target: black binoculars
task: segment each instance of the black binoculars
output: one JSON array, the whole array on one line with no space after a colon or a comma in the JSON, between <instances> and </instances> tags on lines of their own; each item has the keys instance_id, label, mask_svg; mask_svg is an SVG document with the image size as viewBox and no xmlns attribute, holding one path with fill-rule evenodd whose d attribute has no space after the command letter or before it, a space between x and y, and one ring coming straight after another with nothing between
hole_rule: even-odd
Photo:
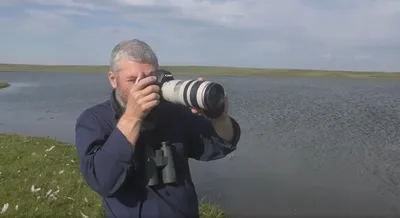
<instances>
[{"instance_id":1,"label":"black binoculars","mask_svg":"<svg viewBox=\"0 0 400 218\"><path fill-rule=\"evenodd\" d=\"M176 182L176 178L175 165L173 157L173 153L170 144L167 142L162 142L160 149L155 149L149 146L146 147L146 170L147 186L154 186L160 184L160 181L162 181L161 184L165 184L172 183Z\"/></svg>"}]
</instances>

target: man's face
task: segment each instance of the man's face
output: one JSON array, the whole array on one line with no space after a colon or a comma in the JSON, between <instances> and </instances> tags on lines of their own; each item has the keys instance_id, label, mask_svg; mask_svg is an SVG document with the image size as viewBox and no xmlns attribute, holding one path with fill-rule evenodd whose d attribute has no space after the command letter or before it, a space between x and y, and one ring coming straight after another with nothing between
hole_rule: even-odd
<instances>
[{"instance_id":1,"label":"man's face","mask_svg":"<svg viewBox=\"0 0 400 218\"><path fill-rule=\"evenodd\" d=\"M123 102L123 107L126 105L129 93L133 84L134 84L141 73L143 77L148 77L155 68L150 64L148 64L126 60L122 60L119 62L120 66L120 70L117 74L113 72L109 72L109 81L111 85L116 91L117 98Z\"/></svg>"}]
</instances>

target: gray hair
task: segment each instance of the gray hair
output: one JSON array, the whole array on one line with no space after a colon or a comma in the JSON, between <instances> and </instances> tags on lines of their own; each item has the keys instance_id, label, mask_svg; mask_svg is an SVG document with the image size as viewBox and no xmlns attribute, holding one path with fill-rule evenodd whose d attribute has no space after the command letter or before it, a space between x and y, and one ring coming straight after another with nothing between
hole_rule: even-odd
<instances>
[{"instance_id":1,"label":"gray hair","mask_svg":"<svg viewBox=\"0 0 400 218\"><path fill-rule=\"evenodd\" d=\"M120 61L124 59L126 60L135 61L143 63L150 64L155 68L158 68L158 58L154 52L148 44L140 40L136 39L129 40L123 41L117 44L113 49L111 54L110 65L110 71L116 73L117 73L121 70L119 64Z\"/></svg>"}]
</instances>

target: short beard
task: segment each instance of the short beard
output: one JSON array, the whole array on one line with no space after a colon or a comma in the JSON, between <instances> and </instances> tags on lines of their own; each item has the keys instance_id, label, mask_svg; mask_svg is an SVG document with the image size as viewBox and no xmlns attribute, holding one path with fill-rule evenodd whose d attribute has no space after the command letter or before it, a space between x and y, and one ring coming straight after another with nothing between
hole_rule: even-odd
<instances>
[{"instance_id":1,"label":"short beard","mask_svg":"<svg viewBox=\"0 0 400 218\"><path fill-rule=\"evenodd\" d=\"M115 90L115 96L117 101L123 110L125 110L126 106L126 105L121 96L121 94L118 88L118 86Z\"/></svg>"}]
</instances>

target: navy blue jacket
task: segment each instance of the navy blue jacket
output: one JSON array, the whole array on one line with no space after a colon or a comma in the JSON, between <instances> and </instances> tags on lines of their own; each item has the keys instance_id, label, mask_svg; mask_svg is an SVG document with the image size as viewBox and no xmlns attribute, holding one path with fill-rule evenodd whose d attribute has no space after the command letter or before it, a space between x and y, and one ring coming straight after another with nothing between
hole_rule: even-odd
<instances>
[{"instance_id":1,"label":"navy blue jacket","mask_svg":"<svg viewBox=\"0 0 400 218\"><path fill-rule=\"evenodd\" d=\"M234 126L234 138L232 142L228 142L218 136L214 130L209 120L202 116L192 114L189 108L177 105L160 106L160 114L153 128L143 128L135 146L131 146L125 137L116 127L118 120L122 114L122 110L115 98L114 90L110 99L87 109L78 117L75 128L77 152L79 159L81 173L84 179L91 188L100 195L107 217L126 218L134 217L151 218L155 217L178 218L199 218L198 200L194 185L191 178L189 167L188 158L204 161L220 159L235 150L240 137L241 131L237 122L232 118ZM143 148L147 145L154 143L159 143L163 141L169 141L174 149L174 159L178 183L148 187L144 181L144 161Z\"/></svg>"}]
</instances>

